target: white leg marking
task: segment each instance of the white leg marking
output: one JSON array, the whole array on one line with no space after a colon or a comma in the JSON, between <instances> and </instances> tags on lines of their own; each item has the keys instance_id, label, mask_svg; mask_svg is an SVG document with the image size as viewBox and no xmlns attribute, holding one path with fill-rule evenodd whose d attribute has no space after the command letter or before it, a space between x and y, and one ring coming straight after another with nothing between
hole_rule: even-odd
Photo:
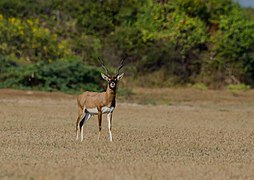
<instances>
[{"instance_id":1,"label":"white leg marking","mask_svg":"<svg viewBox=\"0 0 254 180\"><path fill-rule=\"evenodd\" d=\"M98 142L100 139L101 131L100 133L99 131L98 138Z\"/></svg>"},{"instance_id":2,"label":"white leg marking","mask_svg":"<svg viewBox=\"0 0 254 180\"><path fill-rule=\"evenodd\" d=\"M80 128L80 121L77 126L76 139L77 141L79 138L79 132L81 131ZM84 111L82 115L80 118L82 120L84 118L85 114ZM80 135L81 135L81 134L80 133Z\"/></svg>"},{"instance_id":3,"label":"white leg marking","mask_svg":"<svg viewBox=\"0 0 254 180\"><path fill-rule=\"evenodd\" d=\"M81 138L81 143L83 140L83 125L82 125L80 134Z\"/></svg>"},{"instance_id":4,"label":"white leg marking","mask_svg":"<svg viewBox=\"0 0 254 180\"><path fill-rule=\"evenodd\" d=\"M83 131L84 124L91 118L91 114L90 113L86 113L85 117L84 118L84 122L81 128L81 134L80 132L81 140L82 142L84 138Z\"/></svg>"},{"instance_id":5,"label":"white leg marking","mask_svg":"<svg viewBox=\"0 0 254 180\"><path fill-rule=\"evenodd\" d=\"M76 135L76 140L78 140L79 136L79 130L80 128L78 124Z\"/></svg>"},{"instance_id":6,"label":"white leg marking","mask_svg":"<svg viewBox=\"0 0 254 180\"><path fill-rule=\"evenodd\" d=\"M112 141L112 137L111 128L111 123L112 113L110 113L107 115L108 123L108 127L109 133L110 141Z\"/></svg>"}]
</instances>

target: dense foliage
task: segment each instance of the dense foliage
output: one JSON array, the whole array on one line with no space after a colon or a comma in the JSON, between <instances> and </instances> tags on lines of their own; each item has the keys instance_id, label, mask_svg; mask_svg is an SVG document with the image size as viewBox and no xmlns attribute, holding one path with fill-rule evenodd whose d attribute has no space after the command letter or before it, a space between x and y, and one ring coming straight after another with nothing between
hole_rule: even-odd
<instances>
[{"instance_id":1,"label":"dense foliage","mask_svg":"<svg viewBox=\"0 0 254 180\"><path fill-rule=\"evenodd\" d=\"M254 9L244 9L230 0L174 0L109 0L101 1L85 0L68 0L64 1L56 0L45 1L17 0L0 0L0 7L0 74L1 87L16 87L66 91L73 90L90 89L97 90L101 89L101 83L97 67L99 66L98 57L105 59L107 65L117 66L121 58L126 57L126 67L127 77L138 85L149 86L169 86L178 84L201 83L211 87L220 87L230 84L237 84L244 83L254 85Z\"/></svg>"},{"instance_id":2,"label":"dense foliage","mask_svg":"<svg viewBox=\"0 0 254 180\"><path fill-rule=\"evenodd\" d=\"M20 66L16 63L6 59L0 56L0 62L1 72L0 81L2 81L0 87L8 87L25 89L32 88L36 90L41 90L52 91L56 90L73 93L78 92L84 90L92 90L101 91L103 83L101 79L99 74L99 70L91 66L85 66L81 61L73 60L67 60L55 61L49 64L41 63L30 64L25 66Z\"/></svg>"}]
</instances>

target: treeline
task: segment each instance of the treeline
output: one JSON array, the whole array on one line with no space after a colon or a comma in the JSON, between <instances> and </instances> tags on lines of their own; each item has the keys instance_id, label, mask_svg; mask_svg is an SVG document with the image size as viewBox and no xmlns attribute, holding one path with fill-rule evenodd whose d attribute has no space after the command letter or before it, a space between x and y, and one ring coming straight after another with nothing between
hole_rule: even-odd
<instances>
[{"instance_id":1,"label":"treeline","mask_svg":"<svg viewBox=\"0 0 254 180\"><path fill-rule=\"evenodd\" d=\"M244 83L254 86L254 9L242 9L238 4L228 0L113 0L96 1L92 0L50 0L46 1L16 0L0 0L0 87L8 87L31 88L49 90L59 90L66 91L71 90L89 89L100 90L102 84L97 74L99 65L98 57L104 60L108 66L117 66L121 59L125 58L127 77L135 84L141 86L172 86L180 84L191 84L200 83L213 88L225 87L226 85Z\"/></svg>"}]
</instances>

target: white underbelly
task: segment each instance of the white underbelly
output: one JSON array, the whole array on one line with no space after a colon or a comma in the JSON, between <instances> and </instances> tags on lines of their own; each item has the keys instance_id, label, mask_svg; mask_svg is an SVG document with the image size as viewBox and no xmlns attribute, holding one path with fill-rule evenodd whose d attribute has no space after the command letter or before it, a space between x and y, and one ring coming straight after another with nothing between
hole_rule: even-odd
<instances>
[{"instance_id":1,"label":"white underbelly","mask_svg":"<svg viewBox=\"0 0 254 180\"><path fill-rule=\"evenodd\" d=\"M103 115L105 113L112 113L114 109L114 107L109 107L105 106L103 108L102 106L102 111ZM96 108L87 108L86 107L85 112L87 112L91 114L98 114L98 109Z\"/></svg>"}]
</instances>

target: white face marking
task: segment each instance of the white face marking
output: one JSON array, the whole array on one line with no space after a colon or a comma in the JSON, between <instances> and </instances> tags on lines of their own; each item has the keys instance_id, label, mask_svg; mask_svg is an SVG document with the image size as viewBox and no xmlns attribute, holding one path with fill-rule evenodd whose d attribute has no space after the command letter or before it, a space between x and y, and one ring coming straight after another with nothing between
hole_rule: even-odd
<instances>
[{"instance_id":1,"label":"white face marking","mask_svg":"<svg viewBox=\"0 0 254 180\"><path fill-rule=\"evenodd\" d=\"M115 88L116 84L115 82L111 82L110 85L111 88Z\"/></svg>"}]
</instances>

